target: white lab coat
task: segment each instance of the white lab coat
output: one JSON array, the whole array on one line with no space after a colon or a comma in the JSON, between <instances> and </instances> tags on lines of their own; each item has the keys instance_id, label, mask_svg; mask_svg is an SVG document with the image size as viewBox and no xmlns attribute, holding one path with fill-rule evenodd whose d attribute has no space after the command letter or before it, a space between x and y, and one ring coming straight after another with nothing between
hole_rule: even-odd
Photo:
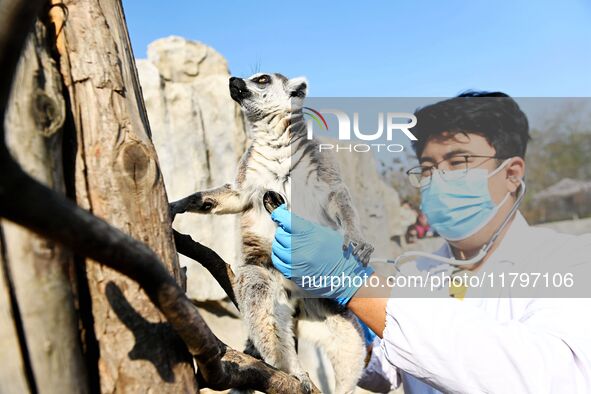
<instances>
[{"instance_id":1,"label":"white lab coat","mask_svg":"<svg viewBox=\"0 0 591 394\"><path fill-rule=\"evenodd\" d=\"M382 339L376 339L372 355L359 385L375 392L386 392L400 386L403 374L409 374L443 392L474 393L591 393L591 298L517 298L505 295L501 298L472 298L468 295L464 300L449 298L397 298L394 288L386 310L386 326ZM519 212L499 246L485 263L486 269L516 265L523 271L535 271L558 264L579 269L591 266L591 234L580 236L560 234L548 229L530 227ZM430 260L429 264L419 261L413 264L416 270L441 270L441 265ZM446 243L437 253L450 257L450 249ZM591 289L591 276L575 275L575 280L588 281ZM405 393L410 394L429 392L427 384L424 388Z\"/></svg>"}]
</instances>

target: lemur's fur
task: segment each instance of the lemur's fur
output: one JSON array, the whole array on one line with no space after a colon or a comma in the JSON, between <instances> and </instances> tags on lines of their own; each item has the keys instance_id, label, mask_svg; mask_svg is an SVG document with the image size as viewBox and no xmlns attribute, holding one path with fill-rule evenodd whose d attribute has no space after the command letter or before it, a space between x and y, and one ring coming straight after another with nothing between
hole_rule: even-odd
<instances>
[{"instance_id":1,"label":"lemur's fur","mask_svg":"<svg viewBox=\"0 0 591 394\"><path fill-rule=\"evenodd\" d=\"M279 74L256 74L248 79L230 78L230 91L232 98L240 104L249 123L252 141L239 163L238 173L234 183L193 194L170 205L172 213L192 212L222 214L241 213L241 225L243 262L236 268L236 295L241 314L247 326L249 338L266 362L298 377L305 387L310 387L310 379L298 360L294 335L307 338L322 347L333 365L336 379L335 393L353 392L362 371L365 350L362 334L354 316L328 300L298 297L293 296L302 292L292 282L285 279L273 266L271 260L271 246L276 226L263 206L263 194L270 189L286 197L288 206L302 217L343 231L346 247L352 240L355 254L362 261L366 262L374 248L362 239L356 214L350 195L333 162L325 155L319 153L316 141L307 139L307 132L301 108L307 91L307 84L304 78L289 79ZM292 191L292 175L297 174ZM297 197L296 203L290 198Z\"/></svg>"}]
</instances>

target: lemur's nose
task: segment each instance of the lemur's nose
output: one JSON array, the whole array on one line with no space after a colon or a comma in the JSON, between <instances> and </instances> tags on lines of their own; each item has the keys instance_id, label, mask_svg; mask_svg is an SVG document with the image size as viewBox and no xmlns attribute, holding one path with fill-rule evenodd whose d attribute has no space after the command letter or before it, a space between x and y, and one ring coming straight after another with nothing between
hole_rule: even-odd
<instances>
[{"instance_id":1,"label":"lemur's nose","mask_svg":"<svg viewBox=\"0 0 591 394\"><path fill-rule=\"evenodd\" d=\"M229 83L230 87L234 87L239 89L243 89L246 87L246 83L240 78L235 77L232 77L229 79Z\"/></svg>"},{"instance_id":2,"label":"lemur's nose","mask_svg":"<svg viewBox=\"0 0 591 394\"><path fill-rule=\"evenodd\" d=\"M234 100L240 103L243 99L247 97L251 94L248 90L245 82L242 78L232 77L229 80L229 88L231 96Z\"/></svg>"}]
</instances>

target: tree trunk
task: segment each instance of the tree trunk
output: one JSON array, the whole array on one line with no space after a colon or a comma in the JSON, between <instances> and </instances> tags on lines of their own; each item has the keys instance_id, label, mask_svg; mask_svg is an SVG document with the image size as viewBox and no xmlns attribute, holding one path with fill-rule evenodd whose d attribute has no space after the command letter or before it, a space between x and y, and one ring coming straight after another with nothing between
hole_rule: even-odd
<instances>
[{"instance_id":1,"label":"tree trunk","mask_svg":"<svg viewBox=\"0 0 591 394\"><path fill-rule=\"evenodd\" d=\"M43 26L32 27L46 0L0 0L0 141L0 218L0 252L0 393L75 392L155 392L196 392L198 388L192 362L199 366L199 382L212 389L249 388L272 394L310 392L294 377L227 346L214 335L178 283L180 279L166 197L148 127L120 3L113 0L72 0L51 6L60 57L61 75L57 77L44 43ZM227 264L213 251L182 234L175 234L181 251L204 264L233 299L233 275ZM82 319L82 331L97 331L95 335L85 335L88 373L91 377L88 388L78 345L73 298L66 270L72 260L64 247L76 253L75 266L87 266L91 280L78 283L79 311L90 319ZM74 162L64 157L65 172L61 170L60 141L62 124L65 140L78 143ZM100 348L100 360L88 358L93 343ZM85 210L63 195L64 178L68 195L77 197ZM22 50L31 29L37 32L27 51ZM65 111L59 84L64 82L68 89ZM84 262L84 255L112 269L101 268L93 261ZM18 60L22 54L22 70L16 73ZM86 297L85 283L93 297ZM35 232L29 234L14 223ZM88 325L94 316L96 325ZM7 116L9 102L13 107ZM5 141L10 140L10 152Z\"/></svg>"},{"instance_id":2,"label":"tree trunk","mask_svg":"<svg viewBox=\"0 0 591 394\"><path fill-rule=\"evenodd\" d=\"M60 69L69 93L70 106L76 131L75 183L76 199L79 205L135 238L144 242L155 251L176 279L180 282L180 270L171 232L167 198L153 145L122 9L119 0L92 0L82 1L66 0L63 7L53 7L51 13L57 33L57 48L60 55ZM91 298L95 333L100 353L99 365L100 389L103 393L126 392L180 393L198 391L191 358L185 346L135 282L108 268L89 260L86 267Z\"/></svg>"},{"instance_id":3,"label":"tree trunk","mask_svg":"<svg viewBox=\"0 0 591 394\"><path fill-rule=\"evenodd\" d=\"M77 320L68 270L72 267L71 255L58 244L7 221L0 221L0 233L3 285L0 291L0 308L3 314L0 325L3 357L0 380L0 393L33 391L44 393L87 393L87 382L78 333ZM49 54L46 30L42 23L37 22L34 30L29 36L27 44L20 60L11 94L10 105L5 121L7 131L6 140L12 155L30 175L58 192L64 193L62 162L62 128L65 117L65 105L62 93L62 82L55 63ZM8 313L15 319L5 319Z\"/></svg>"}]
</instances>

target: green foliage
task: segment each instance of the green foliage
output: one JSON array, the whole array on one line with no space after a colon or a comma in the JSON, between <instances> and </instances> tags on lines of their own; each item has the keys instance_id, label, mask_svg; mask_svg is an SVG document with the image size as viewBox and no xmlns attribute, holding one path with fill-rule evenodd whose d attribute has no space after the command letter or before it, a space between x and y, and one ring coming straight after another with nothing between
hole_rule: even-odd
<instances>
[{"instance_id":1,"label":"green foliage","mask_svg":"<svg viewBox=\"0 0 591 394\"><path fill-rule=\"evenodd\" d=\"M527 163L527 173L528 185L533 193L548 187L564 178L569 178L585 180L591 178L591 166L590 162L591 156L591 129L587 131L576 131L565 133L549 133L536 130L532 131L532 140L529 147L526 159Z\"/></svg>"},{"instance_id":2,"label":"green foliage","mask_svg":"<svg viewBox=\"0 0 591 394\"><path fill-rule=\"evenodd\" d=\"M526 156L526 173L528 192L522 210L527 218L534 223L540 220L541 209L533 203L533 197L540 191L556 183L565 178L570 178L580 180L591 180L591 124L584 122L570 122L567 115L563 114L562 121L557 120L551 123L547 129L543 130L534 129L531 133L532 137Z\"/></svg>"}]
</instances>

